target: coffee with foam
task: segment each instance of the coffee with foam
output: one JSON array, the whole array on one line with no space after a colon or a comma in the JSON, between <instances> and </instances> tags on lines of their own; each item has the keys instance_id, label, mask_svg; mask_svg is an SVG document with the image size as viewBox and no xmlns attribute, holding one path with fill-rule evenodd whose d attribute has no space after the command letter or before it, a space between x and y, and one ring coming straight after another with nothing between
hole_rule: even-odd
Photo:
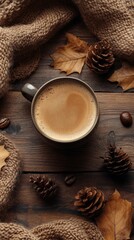
<instances>
[{"instance_id":1,"label":"coffee with foam","mask_svg":"<svg viewBox=\"0 0 134 240\"><path fill-rule=\"evenodd\" d=\"M73 141L77 140L87 134L92 128L96 119L97 114L97 110L96 101L94 97L86 85L72 78L68 80L64 79L53 81L46 85L39 94L35 102L34 109L34 117L37 125L41 132L49 138L61 142L66 142Z\"/></svg>"}]
</instances>

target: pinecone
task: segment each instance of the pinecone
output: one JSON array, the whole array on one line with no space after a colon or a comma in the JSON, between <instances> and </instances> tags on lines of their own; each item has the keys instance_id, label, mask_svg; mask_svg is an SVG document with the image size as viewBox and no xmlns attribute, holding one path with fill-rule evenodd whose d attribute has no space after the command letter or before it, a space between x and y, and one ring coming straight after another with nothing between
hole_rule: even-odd
<instances>
[{"instance_id":1,"label":"pinecone","mask_svg":"<svg viewBox=\"0 0 134 240\"><path fill-rule=\"evenodd\" d=\"M105 40L103 40L93 45L89 48L89 50L87 58L87 66L93 71L99 74L102 74L107 73L113 64L115 60L115 59L112 52L110 44Z\"/></svg>"},{"instance_id":2,"label":"pinecone","mask_svg":"<svg viewBox=\"0 0 134 240\"><path fill-rule=\"evenodd\" d=\"M99 214L99 213L104 205L104 196L103 192L98 189L95 187L85 187L79 191L78 192L75 197L74 207L75 205L79 211L84 215L89 217L93 217Z\"/></svg>"},{"instance_id":3,"label":"pinecone","mask_svg":"<svg viewBox=\"0 0 134 240\"><path fill-rule=\"evenodd\" d=\"M130 169L132 165L131 161L129 157L122 149L122 148L117 149L116 146L114 146L110 145L108 149L108 151L106 155L107 156L103 158L104 160L104 165L110 173L117 175L121 175L126 173Z\"/></svg>"},{"instance_id":4,"label":"pinecone","mask_svg":"<svg viewBox=\"0 0 134 240\"><path fill-rule=\"evenodd\" d=\"M30 177L30 181L32 184L34 188L44 200L45 199L51 198L56 195L57 190L57 186L54 181L50 178L46 177L48 176L41 177L43 176L39 176L35 178L34 177Z\"/></svg>"}]
</instances>

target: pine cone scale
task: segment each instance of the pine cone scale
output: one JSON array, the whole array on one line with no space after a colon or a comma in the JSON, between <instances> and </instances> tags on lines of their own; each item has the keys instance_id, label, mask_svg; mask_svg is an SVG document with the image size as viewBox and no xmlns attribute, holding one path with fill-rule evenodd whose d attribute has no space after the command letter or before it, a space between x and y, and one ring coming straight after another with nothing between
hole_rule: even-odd
<instances>
[{"instance_id":1,"label":"pine cone scale","mask_svg":"<svg viewBox=\"0 0 134 240\"><path fill-rule=\"evenodd\" d=\"M94 61L94 69L98 69L98 71L103 71L109 69L109 64L106 63L101 65L102 64L97 65L99 64ZM97 66L95 66L96 63ZM99 70L98 68L99 65Z\"/></svg>"},{"instance_id":2,"label":"pine cone scale","mask_svg":"<svg viewBox=\"0 0 134 240\"><path fill-rule=\"evenodd\" d=\"M114 63L115 59L112 52L110 45L106 40L105 40L100 41L100 42L93 45L89 47L89 51L87 57L87 66L93 71L97 73L103 74L104 73L108 72L108 71Z\"/></svg>"},{"instance_id":3,"label":"pine cone scale","mask_svg":"<svg viewBox=\"0 0 134 240\"><path fill-rule=\"evenodd\" d=\"M120 175L124 174L130 170L132 165L131 161L129 157L121 148L119 149L118 150L115 146L111 146L110 144L107 155L108 156L104 157L104 164L107 169L110 173L112 173L116 175Z\"/></svg>"},{"instance_id":4,"label":"pine cone scale","mask_svg":"<svg viewBox=\"0 0 134 240\"><path fill-rule=\"evenodd\" d=\"M100 211L102 210L103 204L101 201L98 205L93 205L93 203L91 207L89 207L85 208L85 211L83 211L84 215L89 215L90 213L90 216L97 215L99 212ZM97 212L97 214L93 214L96 212Z\"/></svg>"},{"instance_id":5,"label":"pine cone scale","mask_svg":"<svg viewBox=\"0 0 134 240\"><path fill-rule=\"evenodd\" d=\"M88 215L89 213L92 214L96 211L102 207L102 203L99 203L98 206L95 206L95 205L90 209L87 208L86 210L88 210Z\"/></svg>"},{"instance_id":6,"label":"pine cone scale","mask_svg":"<svg viewBox=\"0 0 134 240\"><path fill-rule=\"evenodd\" d=\"M41 176L36 178L32 177L30 178L30 182L31 182L34 188L39 194L43 199L51 198L52 197L56 194L57 190L57 186L54 181L46 176L42 177Z\"/></svg>"},{"instance_id":7,"label":"pine cone scale","mask_svg":"<svg viewBox=\"0 0 134 240\"><path fill-rule=\"evenodd\" d=\"M85 187L76 194L75 199L74 206L77 207L78 211L79 211L84 215L90 217L94 216L98 214L102 208L104 204L104 195L101 191L94 187L88 187L90 188Z\"/></svg>"},{"instance_id":8,"label":"pine cone scale","mask_svg":"<svg viewBox=\"0 0 134 240\"><path fill-rule=\"evenodd\" d=\"M102 196L102 192L98 192L96 197L94 203L95 204L101 200Z\"/></svg>"}]
</instances>

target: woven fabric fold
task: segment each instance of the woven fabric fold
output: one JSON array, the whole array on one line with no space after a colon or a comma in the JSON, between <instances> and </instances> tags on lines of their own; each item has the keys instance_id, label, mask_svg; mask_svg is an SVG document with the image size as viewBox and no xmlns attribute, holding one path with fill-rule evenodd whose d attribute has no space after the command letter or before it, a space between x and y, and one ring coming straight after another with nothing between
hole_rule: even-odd
<instances>
[{"instance_id":1,"label":"woven fabric fold","mask_svg":"<svg viewBox=\"0 0 134 240\"><path fill-rule=\"evenodd\" d=\"M25 240L23 239L30 240L60 240L58 239L67 240L82 240L80 239L87 240L104 240L98 228L93 223L82 220L84 219L70 218L72 219L64 220L65 219L61 220L54 221L38 226L33 229L29 230L19 225L11 223L9 224L4 223L0 223L0 239L3 240Z\"/></svg>"},{"instance_id":2,"label":"woven fabric fold","mask_svg":"<svg viewBox=\"0 0 134 240\"><path fill-rule=\"evenodd\" d=\"M0 208L0 212L4 211L10 203L11 197L11 195L16 185L17 180L20 173L21 165L21 163L19 155L17 150L13 144L8 138L1 134L0 135L0 145L4 145L5 149L10 153L9 157L6 160L6 164L2 169L0 172Z\"/></svg>"},{"instance_id":3,"label":"woven fabric fold","mask_svg":"<svg viewBox=\"0 0 134 240\"><path fill-rule=\"evenodd\" d=\"M82 1L78 0L74 0L74 1L79 9L82 16L89 30L96 36L100 39L108 39L112 47L114 53L118 56L132 62L134 61L134 15L134 2L126 0L119 0L121 1L115 0L116 1L110 0L100 0L102 1L94 0L84 0Z\"/></svg>"},{"instance_id":4,"label":"woven fabric fold","mask_svg":"<svg viewBox=\"0 0 134 240\"><path fill-rule=\"evenodd\" d=\"M2 0L0 3L0 98L7 92L11 80L23 78L29 76L37 67L38 62L36 58L36 64L32 58L27 62L28 68L24 59L24 54L27 54L28 49L32 49L34 51L47 41L54 36L55 33L68 23L80 13L90 32L96 35L100 40L106 38L111 44L114 54L131 62L134 60L134 40L133 36L134 22L133 11L134 13L134 5L133 1L123 0L104 0L100 1L96 0L55 0L14 0ZM20 51L23 56L21 68L21 57L19 60L19 67L15 67L15 61L18 55L20 56ZM24 68L25 74L22 73ZM14 74L13 71L17 71Z\"/></svg>"}]
</instances>

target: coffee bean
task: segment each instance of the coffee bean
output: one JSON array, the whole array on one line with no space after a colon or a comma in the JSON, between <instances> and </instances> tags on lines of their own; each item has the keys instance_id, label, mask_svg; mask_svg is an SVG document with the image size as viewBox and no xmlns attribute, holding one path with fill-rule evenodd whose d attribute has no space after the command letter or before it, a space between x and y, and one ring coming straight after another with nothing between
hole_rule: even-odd
<instances>
[{"instance_id":1,"label":"coffee bean","mask_svg":"<svg viewBox=\"0 0 134 240\"><path fill-rule=\"evenodd\" d=\"M125 111L120 114L120 119L122 123L125 127L130 127L131 126L133 121L132 116L129 112Z\"/></svg>"},{"instance_id":2,"label":"coffee bean","mask_svg":"<svg viewBox=\"0 0 134 240\"><path fill-rule=\"evenodd\" d=\"M7 128L10 123L10 120L7 118L4 118L0 119L0 129L3 129Z\"/></svg>"},{"instance_id":3,"label":"coffee bean","mask_svg":"<svg viewBox=\"0 0 134 240\"><path fill-rule=\"evenodd\" d=\"M73 175L68 175L67 177L66 175L64 182L65 180L66 185L70 186L73 185L76 180L76 177Z\"/></svg>"}]
</instances>

